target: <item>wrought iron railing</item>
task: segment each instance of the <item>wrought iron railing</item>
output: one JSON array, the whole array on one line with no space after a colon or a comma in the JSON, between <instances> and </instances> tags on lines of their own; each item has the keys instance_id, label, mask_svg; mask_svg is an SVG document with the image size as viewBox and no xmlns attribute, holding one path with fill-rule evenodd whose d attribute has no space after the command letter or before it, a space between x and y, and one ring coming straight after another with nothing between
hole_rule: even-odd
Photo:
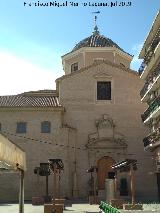
<instances>
[{"instance_id":1,"label":"wrought iron railing","mask_svg":"<svg viewBox=\"0 0 160 213\"><path fill-rule=\"evenodd\" d=\"M145 112L141 115L142 121L145 121L150 115L152 113L160 106L160 96L156 97Z\"/></svg>"},{"instance_id":2,"label":"wrought iron railing","mask_svg":"<svg viewBox=\"0 0 160 213\"><path fill-rule=\"evenodd\" d=\"M140 90L140 95L142 99L143 97L146 93L150 87L151 86L151 82L147 81L146 81L141 91Z\"/></svg>"},{"instance_id":3,"label":"wrought iron railing","mask_svg":"<svg viewBox=\"0 0 160 213\"><path fill-rule=\"evenodd\" d=\"M148 76L146 81L141 91L140 92L140 93L141 99L151 87L155 82L158 76L160 76L160 62L158 65L152 73Z\"/></svg>"},{"instance_id":4,"label":"wrought iron railing","mask_svg":"<svg viewBox=\"0 0 160 213\"><path fill-rule=\"evenodd\" d=\"M144 60L143 60L138 71L139 75L141 75L144 70L145 66L145 64Z\"/></svg>"},{"instance_id":5,"label":"wrought iron railing","mask_svg":"<svg viewBox=\"0 0 160 213\"><path fill-rule=\"evenodd\" d=\"M160 128L157 128L155 131L143 139L144 146L146 149L147 146L151 146L157 142L158 141L160 141Z\"/></svg>"},{"instance_id":6,"label":"wrought iron railing","mask_svg":"<svg viewBox=\"0 0 160 213\"><path fill-rule=\"evenodd\" d=\"M141 65L138 71L140 76L144 70L145 66L148 65L148 64L150 61L154 53L154 52L160 41L160 27L157 31L156 35L152 42L151 42L149 47L147 48L149 49L145 49L145 53L144 60Z\"/></svg>"},{"instance_id":7,"label":"wrought iron railing","mask_svg":"<svg viewBox=\"0 0 160 213\"><path fill-rule=\"evenodd\" d=\"M151 143L149 138L147 137L146 136L143 140L144 147L146 147L150 145Z\"/></svg>"},{"instance_id":8,"label":"wrought iron railing","mask_svg":"<svg viewBox=\"0 0 160 213\"><path fill-rule=\"evenodd\" d=\"M146 51L146 55L145 53L144 60L145 64L148 64L150 61L153 55L156 48L160 41L160 38L158 37L156 37L152 42L148 49Z\"/></svg>"}]
</instances>

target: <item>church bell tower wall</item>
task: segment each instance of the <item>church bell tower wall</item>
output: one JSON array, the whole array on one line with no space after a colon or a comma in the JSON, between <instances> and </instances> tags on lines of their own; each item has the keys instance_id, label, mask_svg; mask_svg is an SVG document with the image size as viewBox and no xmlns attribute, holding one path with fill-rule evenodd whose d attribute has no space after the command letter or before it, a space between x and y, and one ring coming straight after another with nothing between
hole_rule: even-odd
<instances>
[{"instance_id":1,"label":"church bell tower wall","mask_svg":"<svg viewBox=\"0 0 160 213\"><path fill-rule=\"evenodd\" d=\"M104 61L105 62L98 62L87 68L76 73L66 76L59 80L59 84L61 93L60 102L65 108L64 121L69 125L77 129L77 137L76 146L84 150L77 150L76 156L78 181L79 195L82 196L87 195L87 188L86 188L88 181L86 170L90 166L96 166L98 160L104 156L112 157L116 162L127 158L135 158L139 162L138 169L136 173L136 180L137 190L136 195L138 200L142 199L156 198L156 180L154 176L149 175L153 165L152 160L147 160L146 154L143 149L143 137L147 134L147 130L141 123L140 115L144 110L146 106L140 102L139 91L143 84L139 77L135 72ZM97 83L98 81L106 82L111 82L111 100L97 100L96 91L97 93ZM105 135L105 130L102 128L98 130L96 125L96 121L103 118L105 114L114 121L115 125L113 138L110 129L106 129L109 135ZM145 179L141 178L145 175Z\"/></svg>"}]
</instances>

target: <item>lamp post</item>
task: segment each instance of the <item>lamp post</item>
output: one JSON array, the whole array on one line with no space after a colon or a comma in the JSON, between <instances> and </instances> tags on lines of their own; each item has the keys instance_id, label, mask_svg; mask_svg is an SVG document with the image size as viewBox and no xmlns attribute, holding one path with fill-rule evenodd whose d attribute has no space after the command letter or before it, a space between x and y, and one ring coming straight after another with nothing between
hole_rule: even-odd
<instances>
[{"instance_id":1,"label":"lamp post","mask_svg":"<svg viewBox=\"0 0 160 213\"><path fill-rule=\"evenodd\" d=\"M46 202L50 201L50 196L48 194L48 177L50 174L49 163L40 163L40 167L36 167L35 166L34 173L40 175L41 176L45 176L46 178L46 189L45 200Z\"/></svg>"},{"instance_id":2,"label":"lamp post","mask_svg":"<svg viewBox=\"0 0 160 213\"><path fill-rule=\"evenodd\" d=\"M131 187L131 193L132 205L136 204L135 203L135 181L134 172L133 165L131 165L130 168L130 177L131 183L130 181Z\"/></svg>"},{"instance_id":3,"label":"lamp post","mask_svg":"<svg viewBox=\"0 0 160 213\"><path fill-rule=\"evenodd\" d=\"M20 184L19 199L19 213L24 213L24 171L20 169L19 168L20 176Z\"/></svg>"},{"instance_id":4,"label":"lamp post","mask_svg":"<svg viewBox=\"0 0 160 213\"><path fill-rule=\"evenodd\" d=\"M64 167L63 163L61 159L49 159L49 167L50 169L53 173L54 190L53 196L55 200L56 196L58 199L60 196L60 171L64 169ZM58 178L58 182L57 184L57 180Z\"/></svg>"},{"instance_id":5,"label":"lamp post","mask_svg":"<svg viewBox=\"0 0 160 213\"><path fill-rule=\"evenodd\" d=\"M40 186L40 179L39 178L40 174L39 176L40 171L40 167L35 167L34 172L34 174L37 174L37 191L39 195L40 193L40 188L39 190Z\"/></svg>"},{"instance_id":6,"label":"lamp post","mask_svg":"<svg viewBox=\"0 0 160 213\"><path fill-rule=\"evenodd\" d=\"M48 177L50 174L49 163L40 163L41 172L40 170L41 175L44 175L46 178L46 199L48 199Z\"/></svg>"},{"instance_id":7,"label":"lamp post","mask_svg":"<svg viewBox=\"0 0 160 213\"><path fill-rule=\"evenodd\" d=\"M87 170L88 171L86 172L91 174L90 183L90 187L91 191L89 193L89 200L90 204L94 204L93 203L97 204L97 189L96 191L97 186L96 183L97 185L96 181L97 171L97 167L93 166L92 166ZM93 200L92 198L93 196Z\"/></svg>"}]
</instances>

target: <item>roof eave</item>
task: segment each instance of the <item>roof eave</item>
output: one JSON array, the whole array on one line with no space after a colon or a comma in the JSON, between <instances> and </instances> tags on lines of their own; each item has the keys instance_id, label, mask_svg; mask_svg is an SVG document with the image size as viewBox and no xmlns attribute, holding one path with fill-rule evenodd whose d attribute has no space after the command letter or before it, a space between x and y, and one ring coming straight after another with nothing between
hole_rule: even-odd
<instances>
[{"instance_id":1,"label":"roof eave","mask_svg":"<svg viewBox=\"0 0 160 213\"><path fill-rule=\"evenodd\" d=\"M0 106L0 111L8 111L13 110L11 111L15 110L14 111L18 110L19 112L19 110L22 111L36 111L34 110L38 111L36 110L41 111L45 111L46 109L50 111L64 111L64 107L62 106L53 106L55 107L47 106L39 106L41 107L35 106Z\"/></svg>"},{"instance_id":2,"label":"roof eave","mask_svg":"<svg viewBox=\"0 0 160 213\"><path fill-rule=\"evenodd\" d=\"M152 40L155 34L153 33L156 33L160 24L160 10L159 10L154 20L148 33L145 40L142 48L139 55L139 59L143 59L145 55L145 50L146 46L150 41L151 40Z\"/></svg>"},{"instance_id":3,"label":"roof eave","mask_svg":"<svg viewBox=\"0 0 160 213\"><path fill-rule=\"evenodd\" d=\"M98 50L111 50L111 51L113 50L119 52L120 52L126 56L130 59L132 60L133 59L133 55L130 54L117 48L118 47L83 47L77 50L73 51L72 51L62 56L61 55L62 61L65 59L67 59L76 55L82 52L84 52L88 50L88 51L97 49Z\"/></svg>"}]
</instances>

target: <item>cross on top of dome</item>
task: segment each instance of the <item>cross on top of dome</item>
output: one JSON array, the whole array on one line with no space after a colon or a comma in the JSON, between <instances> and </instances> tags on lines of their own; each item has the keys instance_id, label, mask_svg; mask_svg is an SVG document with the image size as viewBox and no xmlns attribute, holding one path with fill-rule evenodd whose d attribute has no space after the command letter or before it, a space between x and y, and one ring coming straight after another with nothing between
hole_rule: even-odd
<instances>
[{"instance_id":1,"label":"cross on top of dome","mask_svg":"<svg viewBox=\"0 0 160 213\"><path fill-rule=\"evenodd\" d=\"M94 29L93 34L95 35L99 35L99 33L97 23L97 15L95 15L94 20ZM99 14L101 12L99 11L95 12L92 13L94 14Z\"/></svg>"}]
</instances>

